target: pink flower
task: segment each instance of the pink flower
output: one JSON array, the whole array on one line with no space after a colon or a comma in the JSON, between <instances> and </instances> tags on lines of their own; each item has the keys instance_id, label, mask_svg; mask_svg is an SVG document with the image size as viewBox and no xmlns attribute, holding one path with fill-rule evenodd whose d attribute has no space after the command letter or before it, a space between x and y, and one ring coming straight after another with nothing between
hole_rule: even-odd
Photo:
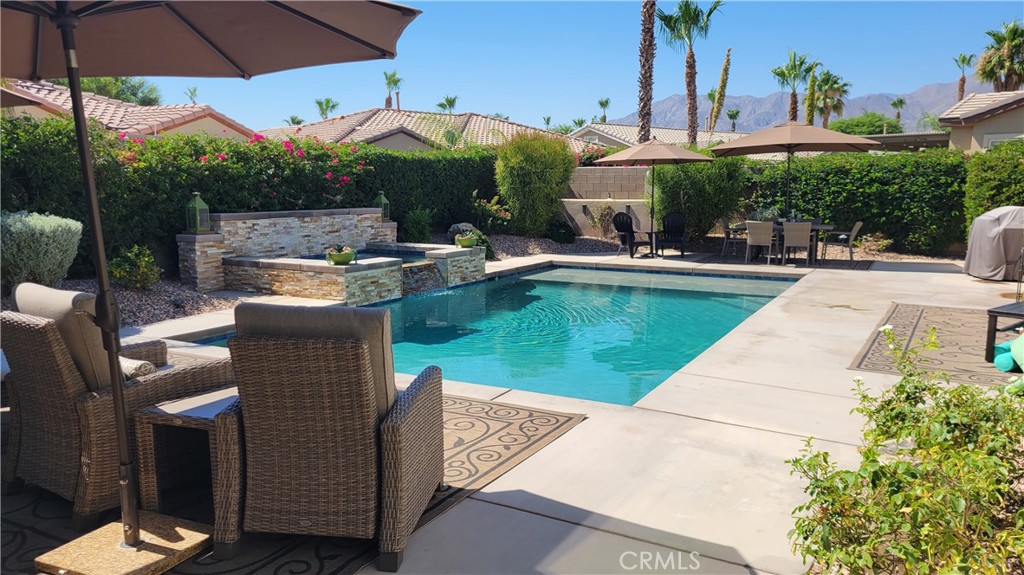
<instances>
[{"instance_id":1,"label":"pink flower","mask_svg":"<svg viewBox=\"0 0 1024 575\"><path fill-rule=\"evenodd\" d=\"M208 161L208 157L205 155L201 156L200 156L199 160L201 163L205 163Z\"/></svg>"},{"instance_id":2,"label":"pink flower","mask_svg":"<svg viewBox=\"0 0 1024 575\"><path fill-rule=\"evenodd\" d=\"M299 157L304 157L304 152L302 149L298 149L297 151L296 149L296 155Z\"/></svg>"},{"instance_id":3,"label":"pink flower","mask_svg":"<svg viewBox=\"0 0 1024 575\"><path fill-rule=\"evenodd\" d=\"M293 150L293 145L290 141L286 140L282 144L284 148L290 152Z\"/></svg>"},{"instance_id":4,"label":"pink flower","mask_svg":"<svg viewBox=\"0 0 1024 575\"><path fill-rule=\"evenodd\" d=\"M127 133L125 132L123 132L118 135L119 139L123 141L124 140L127 138Z\"/></svg>"},{"instance_id":5,"label":"pink flower","mask_svg":"<svg viewBox=\"0 0 1024 575\"><path fill-rule=\"evenodd\" d=\"M222 133L227 133L227 130L226 129L222 129Z\"/></svg>"},{"instance_id":6,"label":"pink flower","mask_svg":"<svg viewBox=\"0 0 1024 575\"><path fill-rule=\"evenodd\" d=\"M227 159L227 157L225 154L221 153L217 155L217 159L222 161Z\"/></svg>"},{"instance_id":7,"label":"pink flower","mask_svg":"<svg viewBox=\"0 0 1024 575\"><path fill-rule=\"evenodd\" d=\"M327 172L325 175L326 179L332 179L333 177L333 176L332 172Z\"/></svg>"},{"instance_id":8,"label":"pink flower","mask_svg":"<svg viewBox=\"0 0 1024 575\"><path fill-rule=\"evenodd\" d=\"M354 153L358 152L358 146L353 145L350 149L351 152Z\"/></svg>"},{"instance_id":9,"label":"pink flower","mask_svg":"<svg viewBox=\"0 0 1024 575\"><path fill-rule=\"evenodd\" d=\"M252 140L256 141L260 141L265 139L265 136L261 134L257 133L256 133L252 135Z\"/></svg>"},{"instance_id":10,"label":"pink flower","mask_svg":"<svg viewBox=\"0 0 1024 575\"><path fill-rule=\"evenodd\" d=\"M141 145L145 143L145 140L141 138L134 138L130 141L134 144Z\"/></svg>"},{"instance_id":11,"label":"pink flower","mask_svg":"<svg viewBox=\"0 0 1024 575\"><path fill-rule=\"evenodd\" d=\"M331 163L333 165L337 165L339 162L338 158L336 157L334 158L332 158Z\"/></svg>"},{"instance_id":12,"label":"pink flower","mask_svg":"<svg viewBox=\"0 0 1024 575\"><path fill-rule=\"evenodd\" d=\"M343 176L340 178L342 182L346 184L350 182L350 178L347 176Z\"/></svg>"},{"instance_id":13,"label":"pink flower","mask_svg":"<svg viewBox=\"0 0 1024 575\"><path fill-rule=\"evenodd\" d=\"M357 170L362 170L363 168L363 166L361 165L359 165L357 166L356 167Z\"/></svg>"}]
</instances>

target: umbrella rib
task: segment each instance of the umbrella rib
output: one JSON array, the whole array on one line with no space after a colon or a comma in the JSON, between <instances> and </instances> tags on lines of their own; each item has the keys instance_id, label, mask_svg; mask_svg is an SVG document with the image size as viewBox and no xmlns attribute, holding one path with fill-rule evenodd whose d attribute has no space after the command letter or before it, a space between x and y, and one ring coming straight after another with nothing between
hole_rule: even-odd
<instances>
[{"instance_id":1,"label":"umbrella rib","mask_svg":"<svg viewBox=\"0 0 1024 575\"><path fill-rule=\"evenodd\" d=\"M95 2L75 12L76 15L83 18L87 17L108 15L128 12L156 7L166 4L167 0L156 0L113 4L110 0Z\"/></svg>"},{"instance_id":2,"label":"umbrella rib","mask_svg":"<svg viewBox=\"0 0 1024 575\"><path fill-rule=\"evenodd\" d=\"M396 54L333 26L300 11L277 0L270 0L268 4L332 33L347 39L379 54L382 58L393 59Z\"/></svg>"},{"instance_id":3,"label":"umbrella rib","mask_svg":"<svg viewBox=\"0 0 1024 575\"><path fill-rule=\"evenodd\" d=\"M34 15L38 17L46 17L48 18L56 14L55 10L54 10L47 5L40 3L32 3L16 1L12 1L10 2L4 2L3 7L9 9Z\"/></svg>"},{"instance_id":4,"label":"umbrella rib","mask_svg":"<svg viewBox=\"0 0 1024 575\"><path fill-rule=\"evenodd\" d=\"M212 51L226 63L236 71L241 78L248 79L252 76L244 71L240 65L233 60L204 34L199 30L186 18L171 5L165 3L162 5Z\"/></svg>"}]
</instances>

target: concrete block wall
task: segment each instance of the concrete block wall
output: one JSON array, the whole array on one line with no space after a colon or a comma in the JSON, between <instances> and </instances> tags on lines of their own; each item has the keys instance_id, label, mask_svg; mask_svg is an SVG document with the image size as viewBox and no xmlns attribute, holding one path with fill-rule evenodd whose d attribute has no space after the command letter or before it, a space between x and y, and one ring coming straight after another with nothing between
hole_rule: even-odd
<instances>
[{"instance_id":1,"label":"concrete block wall","mask_svg":"<svg viewBox=\"0 0 1024 575\"><path fill-rule=\"evenodd\" d=\"M605 167L579 167L574 171L567 197L573 199L599 199L630 200L643 198L644 180L650 167L614 166Z\"/></svg>"}]
</instances>

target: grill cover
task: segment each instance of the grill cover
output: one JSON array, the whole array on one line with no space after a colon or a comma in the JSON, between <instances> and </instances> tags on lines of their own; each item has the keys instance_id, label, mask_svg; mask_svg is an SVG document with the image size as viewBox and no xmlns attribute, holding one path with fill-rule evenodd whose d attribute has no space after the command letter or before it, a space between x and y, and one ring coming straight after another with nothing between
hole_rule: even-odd
<instances>
[{"instance_id":1,"label":"grill cover","mask_svg":"<svg viewBox=\"0 0 1024 575\"><path fill-rule=\"evenodd\" d=\"M1024 207L1014 206L1004 206L990 211L976 218L971 226L968 241L968 247L964 265L964 272L982 279L1001 281L1019 279L1018 261L1022 256L1024 248Z\"/></svg>"}]
</instances>

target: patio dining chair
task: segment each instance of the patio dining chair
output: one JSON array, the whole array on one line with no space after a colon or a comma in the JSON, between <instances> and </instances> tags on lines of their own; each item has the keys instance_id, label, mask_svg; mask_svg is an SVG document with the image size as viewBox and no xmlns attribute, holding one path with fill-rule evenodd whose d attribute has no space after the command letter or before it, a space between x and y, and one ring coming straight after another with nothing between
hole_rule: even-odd
<instances>
[{"instance_id":1,"label":"patio dining chair","mask_svg":"<svg viewBox=\"0 0 1024 575\"><path fill-rule=\"evenodd\" d=\"M735 230L731 228L728 216L720 218L720 219L720 224L722 228L724 237L721 255L724 258L730 245L734 246L746 244L746 230Z\"/></svg>"},{"instance_id":2,"label":"patio dining chair","mask_svg":"<svg viewBox=\"0 0 1024 575\"><path fill-rule=\"evenodd\" d=\"M403 549L436 490L443 488L443 422L440 368L429 366L401 394L395 391L390 310L341 307L305 307L244 303L235 308L237 336L228 343L237 380L245 453L244 531L377 539L380 553L378 569L396 572L401 563Z\"/></svg>"},{"instance_id":3,"label":"patio dining chair","mask_svg":"<svg viewBox=\"0 0 1024 575\"><path fill-rule=\"evenodd\" d=\"M854 225L851 230L845 231L831 231L826 233L823 244L821 259L822 263L826 260L827 252L830 241L830 237L835 236L837 240L835 244L848 249L850 263L853 264L853 249L856 238L863 225L863 221L857 221Z\"/></svg>"},{"instance_id":4,"label":"patio dining chair","mask_svg":"<svg viewBox=\"0 0 1024 575\"><path fill-rule=\"evenodd\" d=\"M813 251L817 247L812 245L813 241L812 226L812 221L792 222L783 222L783 237L782 262L785 263L789 256L790 251L794 250L803 249L806 251L806 262L809 266L812 262Z\"/></svg>"},{"instance_id":5,"label":"patio dining chair","mask_svg":"<svg viewBox=\"0 0 1024 575\"><path fill-rule=\"evenodd\" d=\"M651 241L647 240L638 239L638 232L634 231L632 217L628 214L624 212L618 212L613 217L613 225L621 245L616 255L620 253L622 248L626 248L629 254L630 258L633 258L640 247L646 246L651 250Z\"/></svg>"},{"instance_id":6,"label":"patio dining chair","mask_svg":"<svg viewBox=\"0 0 1024 575\"><path fill-rule=\"evenodd\" d=\"M657 234L656 247L663 257L664 255L664 247L674 247L680 250L680 258L685 257L686 229L687 218L682 213L676 212L666 214L663 218L663 226L661 231Z\"/></svg>"},{"instance_id":7,"label":"patio dining chair","mask_svg":"<svg viewBox=\"0 0 1024 575\"><path fill-rule=\"evenodd\" d=\"M753 247L757 247L764 248L768 248L766 263L770 263L773 251L777 246L777 242L774 231L774 223L770 221L763 222L751 220L746 220L747 236L746 240L747 246L745 262L749 264Z\"/></svg>"},{"instance_id":8,"label":"patio dining chair","mask_svg":"<svg viewBox=\"0 0 1024 575\"><path fill-rule=\"evenodd\" d=\"M101 330L94 323L95 295L61 290L24 282L15 287L12 295L15 311L0 312L4 352L11 370L5 379L11 406L11 424L8 451L3 460L3 494L15 494L26 481L73 502L72 528L83 532L96 526L102 512L119 506L119 462L113 400L107 354L102 345ZM229 360L221 360L184 366L127 379L124 385L125 408L130 419L137 410L155 404L234 384ZM162 367L167 365L167 347L161 340L122 347L122 371L126 358ZM167 455L167 464L173 466L172 457L189 455L175 450ZM129 441L134 452L134 426L129 422Z\"/></svg>"}]
</instances>

